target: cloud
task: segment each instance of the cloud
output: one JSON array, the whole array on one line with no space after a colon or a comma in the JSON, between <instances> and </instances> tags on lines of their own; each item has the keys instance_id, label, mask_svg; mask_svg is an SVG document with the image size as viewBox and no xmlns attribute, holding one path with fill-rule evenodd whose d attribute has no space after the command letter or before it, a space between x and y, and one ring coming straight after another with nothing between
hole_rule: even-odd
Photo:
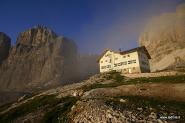
<instances>
[{"instance_id":1,"label":"cloud","mask_svg":"<svg viewBox=\"0 0 185 123\"><path fill-rule=\"evenodd\" d=\"M124 50L129 49L135 47L139 46L138 45L137 41L140 34L143 30L147 21L153 16L158 15L165 11L169 11L176 8L175 7L176 3L177 5L177 1L171 1L167 0L161 1L161 0L156 2L154 1L150 4L141 1L140 4L129 2L130 3L122 2L118 5L110 4L101 4L96 6L95 10L96 10L93 14L91 21L85 24L84 25L81 31L82 37L80 40L84 41L83 42L80 47L81 47L82 51L94 53L101 53L104 49L109 48L116 50L120 48Z\"/></svg>"}]
</instances>

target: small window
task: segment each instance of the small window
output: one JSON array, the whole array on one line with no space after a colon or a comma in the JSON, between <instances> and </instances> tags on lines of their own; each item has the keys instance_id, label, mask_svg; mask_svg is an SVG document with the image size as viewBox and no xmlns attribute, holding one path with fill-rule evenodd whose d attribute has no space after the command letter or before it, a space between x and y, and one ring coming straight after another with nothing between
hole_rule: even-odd
<instances>
[{"instance_id":1,"label":"small window","mask_svg":"<svg viewBox=\"0 0 185 123\"><path fill-rule=\"evenodd\" d=\"M103 63L103 61L100 62Z\"/></svg>"},{"instance_id":2,"label":"small window","mask_svg":"<svg viewBox=\"0 0 185 123\"><path fill-rule=\"evenodd\" d=\"M133 70L135 70L135 67L133 67Z\"/></svg>"},{"instance_id":3,"label":"small window","mask_svg":"<svg viewBox=\"0 0 185 123\"><path fill-rule=\"evenodd\" d=\"M129 57L130 57L130 55L126 55Z\"/></svg>"},{"instance_id":4,"label":"small window","mask_svg":"<svg viewBox=\"0 0 185 123\"><path fill-rule=\"evenodd\" d=\"M126 58L126 56L123 56L123 58Z\"/></svg>"},{"instance_id":5,"label":"small window","mask_svg":"<svg viewBox=\"0 0 185 123\"><path fill-rule=\"evenodd\" d=\"M111 68L111 65L107 65L107 68Z\"/></svg>"},{"instance_id":6,"label":"small window","mask_svg":"<svg viewBox=\"0 0 185 123\"><path fill-rule=\"evenodd\" d=\"M127 65L127 64L126 60L125 62L122 62L122 65Z\"/></svg>"}]
</instances>

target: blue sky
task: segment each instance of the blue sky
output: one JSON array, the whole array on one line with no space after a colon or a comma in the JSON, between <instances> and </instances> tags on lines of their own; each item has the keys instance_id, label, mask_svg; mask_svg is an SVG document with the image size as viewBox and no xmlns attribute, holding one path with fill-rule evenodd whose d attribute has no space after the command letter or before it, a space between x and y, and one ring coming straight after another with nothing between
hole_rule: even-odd
<instances>
[{"instance_id":1,"label":"blue sky","mask_svg":"<svg viewBox=\"0 0 185 123\"><path fill-rule=\"evenodd\" d=\"M84 53L96 53L100 54L104 49L109 48L116 50L120 48L124 49L128 49L133 48L138 46L138 37L144 27L146 23L151 17L159 15L166 12L174 12L177 5L184 1L182 0L0 0L0 31L5 33L11 37L14 44L19 33L27 29L39 24L44 25L50 28L59 35L63 35L74 40L78 46L79 52Z\"/></svg>"}]
</instances>

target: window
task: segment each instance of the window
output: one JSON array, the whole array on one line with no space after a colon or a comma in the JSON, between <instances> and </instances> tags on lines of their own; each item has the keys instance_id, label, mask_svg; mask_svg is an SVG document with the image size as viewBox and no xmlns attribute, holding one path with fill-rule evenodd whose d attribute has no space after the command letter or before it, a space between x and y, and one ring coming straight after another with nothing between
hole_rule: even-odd
<instances>
[{"instance_id":1,"label":"window","mask_svg":"<svg viewBox=\"0 0 185 123\"><path fill-rule=\"evenodd\" d=\"M103 63L103 61L100 62Z\"/></svg>"},{"instance_id":2,"label":"window","mask_svg":"<svg viewBox=\"0 0 185 123\"><path fill-rule=\"evenodd\" d=\"M129 57L130 57L130 55L126 55Z\"/></svg>"},{"instance_id":3,"label":"window","mask_svg":"<svg viewBox=\"0 0 185 123\"><path fill-rule=\"evenodd\" d=\"M133 67L133 70L135 70L135 67Z\"/></svg>"},{"instance_id":4,"label":"window","mask_svg":"<svg viewBox=\"0 0 185 123\"><path fill-rule=\"evenodd\" d=\"M125 62L122 62L122 65L127 65L127 64L126 60Z\"/></svg>"},{"instance_id":5,"label":"window","mask_svg":"<svg viewBox=\"0 0 185 123\"><path fill-rule=\"evenodd\" d=\"M107 68L111 68L111 65L107 65Z\"/></svg>"},{"instance_id":6,"label":"window","mask_svg":"<svg viewBox=\"0 0 185 123\"><path fill-rule=\"evenodd\" d=\"M105 66L101 66L101 69L105 69L107 67Z\"/></svg>"},{"instance_id":7,"label":"window","mask_svg":"<svg viewBox=\"0 0 185 123\"><path fill-rule=\"evenodd\" d=\"M118 63L118 66L121 66L122 64L123 63Z\"/></svg>"},{"instance_id":8,"label":"window","mask_svg":"<svg viewBox=\"0 0 185 123\"><path fill-rule=\"evenodd\" d=\"M123 58L126 58L126 56L123 56Z\"/></svg>"},{"instance_id":9,"label":"window","mask_svg":"<svg viewBox=\"0 0 185 123\"><path fill-rule=\"evenodd\" d=\"M111 62L111 58L109 62L110 64Z\"/></svg>"},{"instance_id":10,"label":"window","mask_svg":"<svg viewBox=\"0 0 185 123\"><path fill-rule=\"evenodd\" d=\"M127 62L129 63L128 64L136 63L136 60L131 60Z\"/></svg>"},{"instance_id":11,"label":"window","mask_svg":"<svg viewBox=\"0 0 185 123\"><path fill-rule=\"evenodd\" d=\"M104 61L107 62L107 60Z\"/></svg>"}]
</instances>

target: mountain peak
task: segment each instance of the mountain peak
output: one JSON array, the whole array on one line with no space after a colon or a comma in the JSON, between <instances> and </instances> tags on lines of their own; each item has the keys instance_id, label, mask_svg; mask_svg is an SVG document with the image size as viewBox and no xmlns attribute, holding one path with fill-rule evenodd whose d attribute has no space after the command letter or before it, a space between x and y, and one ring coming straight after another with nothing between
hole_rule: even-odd
<instances>
[{"instance_id":1,"label":"mountain peak","mask_svg":"<svg viewBox=\"0 0 185 123\"><path fill-rule=\"evenodd\" d=\"M57 37L57 34L47 27L42 25L38 25L25 31L20 33L17 39L16 44L16 45L23 44L21 45L37 46L42 44L46 44L45 43L54 39Z\"/></svg>"}]
</instances>

